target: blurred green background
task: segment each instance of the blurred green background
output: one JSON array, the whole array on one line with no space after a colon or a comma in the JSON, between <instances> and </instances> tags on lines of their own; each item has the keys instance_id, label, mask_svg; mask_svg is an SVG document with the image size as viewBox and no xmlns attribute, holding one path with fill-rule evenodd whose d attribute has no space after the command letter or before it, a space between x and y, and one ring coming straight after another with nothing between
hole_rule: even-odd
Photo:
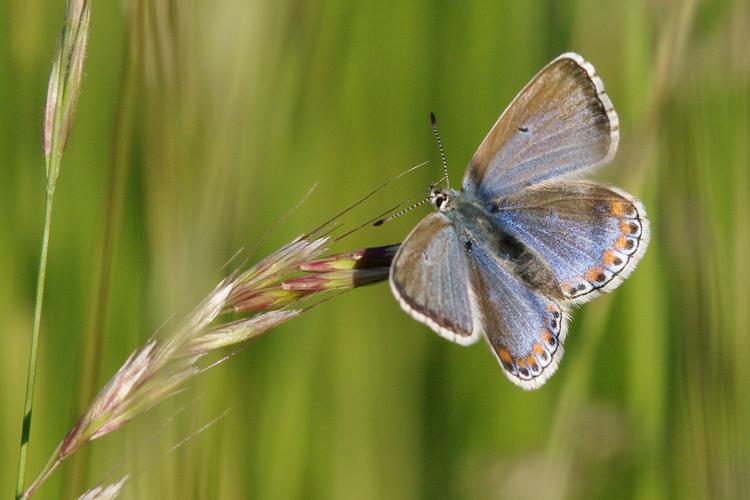
<instances>
[{"instance_id":1,"label":"blurred green background","mask_svg":"<svg viewBox=\"0 0 750 500\"><path fill-rule=\"evenodd\" d=\"M28 475L31 480L78 416L86 394L102 386L135 348L170 317L182 314L208 292L232 253L251 246L317 181L317 192L260 246L261 257L349 205L386 178L427 159L432 164L390 186L347 222L356 225L441 177L427 113L438 114L454 183L495 118L536 71L562 51L577 50L597 67L622 121L621 147L616 160L593 177L619 185L643 200L652 220L652 243L637 271L620 289L576 311L560 370L541 390L528 394L508 382L484 344L466 349L446 342L403 314L385 285L352 291L267 334L238 357L197 379L185 393L71 458L40 491L40 498L68 497L128 471L137 473L124 491L127 498L750 498L750 268L750 6L746 0L419 2L133 0L94 3L82 95L57 189ZM0 3L0 298L3 337L0 352L0 495L10 497L15 477L43 206L44 165L40 142L44 99L55 43L63 18L64 2L4 0ZM379 229L367 229L341 242L338 251L398 242L429 208L421 209ZM228 407L232 411L204 432L195 432ZM192 433L191 442L170 453L170 446Z\"/></svg>"}]
</instances>

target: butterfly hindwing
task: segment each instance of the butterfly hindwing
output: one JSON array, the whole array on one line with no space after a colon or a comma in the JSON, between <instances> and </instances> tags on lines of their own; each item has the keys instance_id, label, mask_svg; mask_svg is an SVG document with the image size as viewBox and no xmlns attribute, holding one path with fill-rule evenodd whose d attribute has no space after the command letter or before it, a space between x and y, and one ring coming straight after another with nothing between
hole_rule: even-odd
<instances>
[{"instance_id":1,"label":"butterfly hindwing","mask_svg":"<svg viewBox=\"0 0 750 500\"><path fill-rule=\"evenodd\" d=\"M507 262L490 249L481 244L475 244L470 253L471 264L475 271L472 288L481 327L506 376L514 383L527 390L538 388L554 373L563 354L563 343L567 330L567 312L563 303L549 297L520 280L507 266Z\"/></svg>"},{"instance_id":2,"label":"butterfly hindwing","mask_svg":"<svg viewBox=\"0 0 750 500\"><path fill-rule=\"evenodd\" d=\"M482 199L491 200L516 192L528 186L566 175L575 174L610 160L615 154L619 138L619 120L601 82L592 65L576 53L565 53L544 67L516 97L500 117L481 144L468 166L463 183L463 190L472 192Z\"/></svg>"},{"instance_id":3,"label":"butterfly hindwing","mask_svg":"<svg viewBox=\"0 0 750 500\"><path fill-rule=\"evenodd\" d=\"M589 182L559 181L526 189L514 195L506 197L493 206L493 214L500 230L511 233L542 258L552 269L566 299L578 303L586 302L599 294L616 288L632 271L644 253L649 239L649 225L643 205L632 196L620 190Z\"/></svg>"},{"instance_id":4,"label":"butterfly hindwing","mask_svg":"<svg viewBox=\"0 0 750 500\"><path fill-rule=\"evenodd\" d=\"M474 343L479 337L480 332L473 318L471 299L469 295L469 270L466 252L451 222L443 213L434 212L421 221L404 241L394 259L390 273L391 289L404 310L421 322L425 323L442 336L463 345Z\"/></svg>"}]
</instances>

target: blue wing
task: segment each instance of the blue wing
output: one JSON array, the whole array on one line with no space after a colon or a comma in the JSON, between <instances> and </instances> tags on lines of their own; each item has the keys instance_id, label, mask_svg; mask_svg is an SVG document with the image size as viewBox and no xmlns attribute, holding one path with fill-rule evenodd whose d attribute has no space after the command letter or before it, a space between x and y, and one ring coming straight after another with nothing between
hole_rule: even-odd
<instances>
[{"instance_id":1,"label":"blue wing","mask_svg":"<svg viewBox=\"0 0 750 500\"><path fill-rule=\"evenodd\" d=\"M434 212L423 219L405 239L394 258L390 273L390 283L392 291L404 310L417 320L430 326L435 332L452 341L465 345L473 343L478 339L481 332L474 318L469 290L469 268L466 251L452 223L443 213Z\"/></svg>"},{"instance_id":2,"label":"blue wing","mask_svg":"<svg viewBox=\"0 0 750 500\"><path fill-rule=\"evenodd\" d=\"M566 299L578 303L586 302L600 293L615 289L634 268L646 250L649 238L649 225L643 205L632 196L618 189L587 182L559 181L527 189L498 201L492 208L494 218L500 229L513 235L542 258L552 269Z\"/></svg>"},{"instance_id":3,"label":"blue wing","mask_svg":"<svg viewBox=\"0 0 750 500\"><path fill-rule=\"evenodd\" d=\"M514 383L527 390L539 388L556 370L563 353L562 344L566 336L568 316L564 304L547 296L534 287L520 280L508 266L508 260L504 259L493 249L485 246L486 242L479 239L471 248L470 255L475 274L472 284L472 296L475 301L478 319L487 340L499 361L504 373Z\"/></svg>"},{"instance_id":4,"label":"blue wing","mask_svg":"<svg viewBox=\"0 0 750 500\"><path fill-rule=\"evenodd\" d=\"M562 176L576 174L613 159L619 139L619 122L611 101L604 91L603 84L591 64L575 53L568 53L560 56L542 69L508 106L482 142L467 168L462 188L485 200L492 200L511 194L529 186Z\"/></svg>"}]
</instances>

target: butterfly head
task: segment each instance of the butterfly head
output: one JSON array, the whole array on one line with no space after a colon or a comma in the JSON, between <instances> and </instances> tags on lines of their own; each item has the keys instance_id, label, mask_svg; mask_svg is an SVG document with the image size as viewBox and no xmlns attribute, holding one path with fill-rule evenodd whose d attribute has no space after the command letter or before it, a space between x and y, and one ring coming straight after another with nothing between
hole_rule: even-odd
<instances>
[{"instance_id":1,"label":"butterfly head","mask_svg":"<svg viewBox=\"0 0 750 500\"><path fill-rule=\"evenodd\" d=\"M436 210L443 212L448 211L454 207L452 201L456 194L453 190L444 189L436 186L435 184L431 184L429 190L429 200Z\"/></svg>"}]
</instances>

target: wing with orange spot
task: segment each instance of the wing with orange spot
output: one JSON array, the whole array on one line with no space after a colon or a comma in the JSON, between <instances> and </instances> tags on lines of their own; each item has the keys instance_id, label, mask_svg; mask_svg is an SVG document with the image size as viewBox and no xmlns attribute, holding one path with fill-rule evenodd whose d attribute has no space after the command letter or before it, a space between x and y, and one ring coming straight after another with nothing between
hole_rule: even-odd
<instances>
[{"instance_id":1,"label":"wing with orange spot","mask_svg":"<svg viewBox=\"0 0 750 500\"><path fill-rule=\"evenodd\" d=\"M506 376L515 384L527 390L540 388L556 370L563 353L562 345L567 331L567 311L564 303L547 296L532 285L521 280L507 265L507 261L489 247L485 247L486 242L476 242L470 251L471 261L474 268L471 290L480 325Z\"/></svg>"},{"instance_id":2,"label":"wing with orange spot","mask_svg":"<svg viewBox=\"0 0 750 500\"><path fill-rule=\"evenodd\" d=\"M649 239L649 226L644 207L637 199L621 190L589 182L560 181L523 190L498 202L493 208L493 216L502 229L512 234L541 257L552 268L566 299L576 303L583 303L603 292L608 292L619 286L634 268L645 252Z\"/></svg>"}]
</instances>

